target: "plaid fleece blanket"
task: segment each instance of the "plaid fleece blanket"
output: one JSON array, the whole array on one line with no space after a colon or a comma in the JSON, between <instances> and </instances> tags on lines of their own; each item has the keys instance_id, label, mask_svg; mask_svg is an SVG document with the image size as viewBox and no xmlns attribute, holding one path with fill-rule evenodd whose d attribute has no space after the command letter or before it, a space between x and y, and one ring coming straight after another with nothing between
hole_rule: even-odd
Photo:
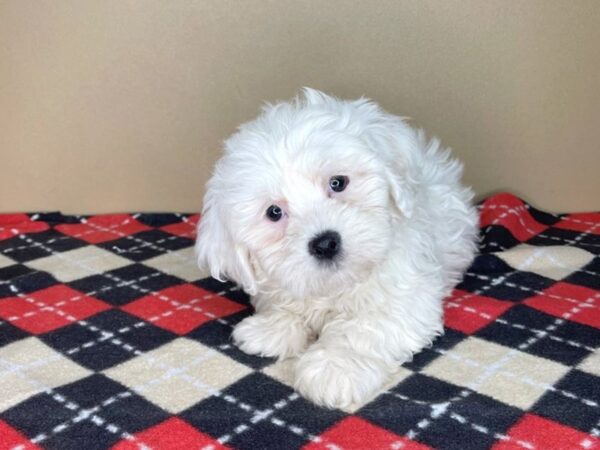
<instances>
[{"instance_id":1,"label":"plaid fleece blanket","mask_svg":"<svg viewBox=\"0 0 600 450\"><path fill-rule=\"evenodd\" d=\"M308 448L313 449L543 449L600 448L600 282L600 213L557 215L541 212L508 193L489 198L481 206L481 252L461 283L445 301L446 334L404 366L377 399L357 410L325 410L312 405L291 389L291 363L245 355L230 343L231 327L252 312L246 295L232 284L222 284L196 269L193 253L194 228L199 216L180 214L132 214L67 217L58 213L0 215L0 449L222 449Z\"/></svg>"}]
</instances>

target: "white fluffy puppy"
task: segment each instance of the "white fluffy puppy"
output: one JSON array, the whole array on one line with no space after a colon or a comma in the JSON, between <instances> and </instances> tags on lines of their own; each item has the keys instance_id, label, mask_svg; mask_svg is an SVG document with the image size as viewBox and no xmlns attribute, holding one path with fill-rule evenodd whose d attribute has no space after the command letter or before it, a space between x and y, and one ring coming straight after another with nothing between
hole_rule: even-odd
<instances>
[{"instance_id":1,"label":"white fluffy puppy","mask_svg":"<svg viewBox=\"0 0 600 450\"><path fill-rule=\"evenodd\" d=\"M450 292L475 255L478 216L470 203L473 192L460 184L462 167L441 145L366 99L343 101L309 88L296 100L266 106L257 120L244 124L225 143L225 152L208 184L196 247L200 267L209 267L213 278L228 278L242 285L251 296L256 313L240 322L233 331L233 340L245 353L280 358L296 356L295 386L299 392L316 403L328 407L343 407L370 399L398 367L443 332L442 298Z\"/></svg>"}]
</instances>

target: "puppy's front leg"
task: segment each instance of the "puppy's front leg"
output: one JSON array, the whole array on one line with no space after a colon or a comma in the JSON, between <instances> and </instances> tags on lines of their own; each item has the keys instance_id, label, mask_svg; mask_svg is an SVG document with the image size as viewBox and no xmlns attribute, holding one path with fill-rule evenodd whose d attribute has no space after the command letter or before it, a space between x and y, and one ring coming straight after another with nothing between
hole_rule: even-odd
<instances>
[{"instance_id":1,"label":"puppy's front leg","mask_svg":"<svg viewBox=\"0 0 600 450\"><path fill-rule=\"evenodd\" d=\"M306 348L308 340L308 331L298 316L285 311L265 311L253 315L244 319L234 328L232 336L236 345L245 353L267 357L285 358L295 356Z\"/></svg>"},{"instance_id":2,"label":"puppy's front leg","mask_svg":"<svg viewBox=\"0 0 600 450\"><path fill-rule=\"evenodd\" d=\"M388 340L390 335L386 331L386 327L390 327L394 324L382 322L381 318L341 320L328 323L323 329L318 339L297 362L296 369L295 387L301 394L320 405L332 408L343 408L353 404L361 404L370 399L399 366L398 353L391 351ZM407 355L411 352L398 352Z\"/></svg>"}]
</instances>

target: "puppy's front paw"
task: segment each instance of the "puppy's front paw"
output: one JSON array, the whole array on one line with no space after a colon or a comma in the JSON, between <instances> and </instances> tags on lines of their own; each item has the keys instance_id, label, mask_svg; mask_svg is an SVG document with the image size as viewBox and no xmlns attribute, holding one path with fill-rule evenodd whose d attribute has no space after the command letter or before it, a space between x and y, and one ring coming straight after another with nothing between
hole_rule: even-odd
<instances>
[{"instance_id":1,"label":"puppy's front paw","mask_svg":"<svg viewBox=\"0 0 600 450\"><path fill-rule=\"evenodd\" d=\"M370 399L384 383L391 371L389 367L378 359L358 355L348 349L329 349L316 343L299 359L296 368L295 388L304 396L319 405L331 408L346 408L351 405L360 405Z\"/></svg>"},{"instance_id":2,"label":"puppy's front paw","mask_svg":"<svg viewBox=\"0 0 600 450\"><path fill-rule=\"evenodd\" d=\"M285 358L294 356L304 350L307 344L308 336L306 328L294 317L283 315L269 315L257 314L244 319L234 328L232 336L235 343L245 353L267 357Z\"/></svg>"}]
</instances>

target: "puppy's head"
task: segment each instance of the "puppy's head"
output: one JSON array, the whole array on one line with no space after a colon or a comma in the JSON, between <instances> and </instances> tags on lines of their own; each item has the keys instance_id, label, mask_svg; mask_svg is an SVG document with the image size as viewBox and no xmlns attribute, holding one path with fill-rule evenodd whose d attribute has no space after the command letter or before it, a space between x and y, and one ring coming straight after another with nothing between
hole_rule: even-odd
<instances>
[{"instance_id":1,"label":"puppy's head","mask_svg":"<svg viewBox=\"0 0 600 450\"><path fill-rule=\"evenodd\" d=\"M216 279L228 278L242 285L249 294L272 290L285 290L295 297L326 296L348 289L365 280L386 258L394 232L394 219L411 216L414 200L405 172L406 163L393 148L411 143L402 142L405 126L402 121L381 111L375 104L363 99L351 102L337 100L317 91L306 89L301 97L292 102L268 105L257 119L240 127L239 131L226 141L224 155L218 162L207 188L196 247L199 265L208 266Z\"/></svg>"}]
</instances>

